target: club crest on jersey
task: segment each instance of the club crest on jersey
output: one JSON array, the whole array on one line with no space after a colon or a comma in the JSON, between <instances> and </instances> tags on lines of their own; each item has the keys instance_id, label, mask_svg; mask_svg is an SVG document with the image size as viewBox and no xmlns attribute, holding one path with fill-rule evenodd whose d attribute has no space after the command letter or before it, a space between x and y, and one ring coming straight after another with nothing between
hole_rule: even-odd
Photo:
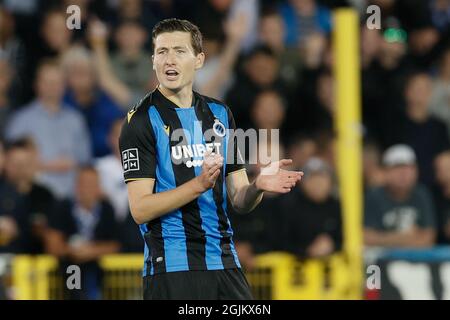
<instances>
[{"instance_id":1,"label":"club crest on jersey","mask_svg":"<svg viewBox=\"0 0 450 320\"><path fill-rule=\"evenodd\" d=\"M138 149L136 148L132 148L130 149L124 150L122 153L122 162L124 173L131 171L138 171L139 169L139 156Z\"/></svg>"},{"instance_id":2,"label":"club crest on jersey","mask_svg":"<svg viewBox=\"0 0 450 320\"><path fill-rule=\"evenodd\" d=\"M226 134L226 129L224 125L217 119L215 119L214 122L213 126L213 130L216 135L220 137L224 137Z\"/></svg>"}]
</instances>

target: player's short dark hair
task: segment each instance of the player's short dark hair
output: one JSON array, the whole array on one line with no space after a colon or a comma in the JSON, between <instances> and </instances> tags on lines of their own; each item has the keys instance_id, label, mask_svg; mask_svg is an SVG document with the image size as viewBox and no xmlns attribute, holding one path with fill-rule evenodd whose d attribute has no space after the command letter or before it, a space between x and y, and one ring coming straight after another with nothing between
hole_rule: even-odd
<instances>
[{"instance_id":1,"label":"player's short dark hair","mask_svg":"<svg viewBox=\"0 0 450 320\"><path fill-rule=\"evenodd\" d=\"M168 32L174 32L178 31L190 33L191 37L191 43L193 48L196 55L203 52L202 35L198 27L192 23L188 21L174 18L170 18L161 21L156 24L152 31L152 39L153 49L155 46L155 41L158 35Z\"/></svg>"}]
</instances>

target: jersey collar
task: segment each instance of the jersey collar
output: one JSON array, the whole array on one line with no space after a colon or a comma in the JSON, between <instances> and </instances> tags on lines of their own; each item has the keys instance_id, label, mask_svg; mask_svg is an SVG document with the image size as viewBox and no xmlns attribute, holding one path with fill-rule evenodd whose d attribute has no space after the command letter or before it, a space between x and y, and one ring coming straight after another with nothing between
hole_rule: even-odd
<instances>
[{"instance_id":1,"label":"jersey collar","mask_svg":"<svg viewBox=\"0 0 450 320\"><path fill-rule=\"evenodd\" d=\"M166 107L172 109L190 109L188 108L182 108L178 106L162 94L160 90L156 88L153 93L153 97L154 97L156 103L160 104L161 107ZM199 94L194 91L193 92L192 100L191 105L191 107L197 106L199 103Z\"/></svg>"}]
</instances>

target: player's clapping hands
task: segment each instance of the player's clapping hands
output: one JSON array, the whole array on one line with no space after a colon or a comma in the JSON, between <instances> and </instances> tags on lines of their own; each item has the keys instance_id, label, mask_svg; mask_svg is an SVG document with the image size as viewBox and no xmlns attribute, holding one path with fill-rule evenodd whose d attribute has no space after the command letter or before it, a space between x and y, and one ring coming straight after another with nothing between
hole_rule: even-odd
<instances>
[{"instance_id":1,"label":"player's clapping hands","mask_svg":"<svg viewBox=\"0 0 450 320\"><path fill-rule=\"evenodd\" d=\"M255 185L259 190L278 193L288 193L295 186L298 181L300 181L303 175L303 172L295 171L289 171L280 168L292 164L292 159L282 159L282 160L274 162L267 166L262 168L260 173L256 179Z\"/></svg>"},{"instance_id":2,"label":"player's clapping hands","mask_svg":"<svg viewBox=\"0 0 450 320\"><path fill-rule=\"evenodd\" d=\"M201 186L205 191L209 189L214 187L216 181L221 171L223 165L224 159L222 155L211 152L212 151L207 151L204 156L204 159L202 167L202 173L198 177Z\"/></svg>"}]
</instances>

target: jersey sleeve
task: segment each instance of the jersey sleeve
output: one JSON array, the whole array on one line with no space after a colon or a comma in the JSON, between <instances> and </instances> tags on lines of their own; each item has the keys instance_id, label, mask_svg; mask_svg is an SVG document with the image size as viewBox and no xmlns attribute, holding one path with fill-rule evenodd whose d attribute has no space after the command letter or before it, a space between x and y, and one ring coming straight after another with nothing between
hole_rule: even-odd
<instances>
[{"instance_id":1,"label":"jersey sleeve","mask_svg":"<svg viewBox=\"0 0 450 320\"><path fill-rule=\"evenodd\" d=\"M156 178L156 149L153 131L148 114L141 107L137 110L132 110L128 113L123 125L119 141L119 145L123 170L125 182L148 178Z\"/></svg>"},{"instance_id":2,"label":"jersey sleeve","mask_svg":"<svg viewBox=\"0 0 450 320\"><path fill-rule=\"evenodd\" d=\"M233 172L245 169L245 162L238 147L238 144L233 134L229 138L227 149L226 174L227 175ZM228 121L229 129L236 130L236 125L234 117L230 109L227 106L228 117Z\"/></svg>"}]
</instances>

